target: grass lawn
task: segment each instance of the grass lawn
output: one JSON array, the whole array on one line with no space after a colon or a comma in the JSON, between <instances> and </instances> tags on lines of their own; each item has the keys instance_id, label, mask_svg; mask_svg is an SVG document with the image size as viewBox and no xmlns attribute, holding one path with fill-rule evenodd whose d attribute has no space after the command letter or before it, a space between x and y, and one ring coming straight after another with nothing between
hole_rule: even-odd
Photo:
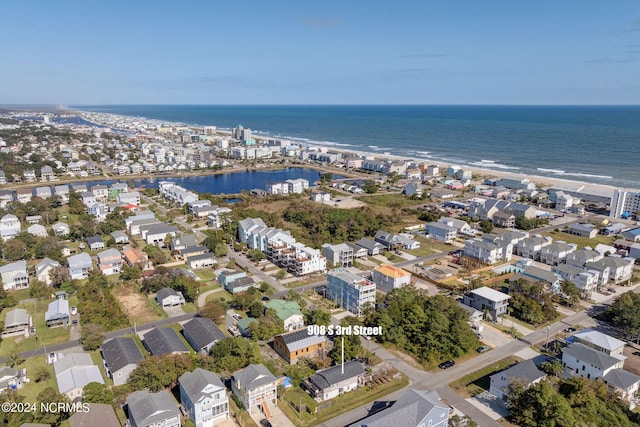
<instances>
[{"instance_id":1,"label":"grass lawn","mask_svg":"<svg viewBox=\"0 0 640 427\"><path fill-rule=\"evenodd\" d=\"M25 299L30 299L29 290L27 287L26 289L24 289L13 291L8 291L7 293L12 296L13 296L16 302L18 302Z\"/></svg>"},{"instance_id":2,"label":"grass lawn","mask_svg":"<svg viewBox=\"0 0 640 427\"><path fill-rule=\"evenodd\" d=\"M23 363L16 368L26 368L28 377L30 378L30 382L25 384L23 388L17 391L19 394L25 396L25 402L34 403L38 403L37 399L37 395L43 391L46 387L52 387L57 391L57 385L53 365L47 365L46 360L46 356L30 357ZM44 367L50 371L50 378L46 381L37 383L34 379L36 372Z\"/></svg>"},{"instance_id":3,"label":"grass lawn","mask_svg":"<svg viewBox=\"0 0 640 427\"><path fill-rule=\"evenodd\" d=\"M375 194L358 196L354 198L374 207L387 208L401 208L415 206L422 206L425 201L416 200L412 200L401 194L393 193L391 194L387 193Z\"/></svg>"},{"instance_id":4,"label":"grass lawn","mask_svg":"<svg viewBox=\"0 0 640 427\"><path fill-rule=\"evenodd\" d=\"M466 398L475 396L490 389L490 375L502 370L522 360L519 358L514 356L510 356L495 363L463 377L451 383L450 382L450 387L459 394Z\"/></svg>"},{"instance_id":5,"label":"grass lawn","mask_svg":"<svg viewBox=\"0 0 640 427\"><path fill-rule=\"evenodd\" d=\"M108 376L104 370L104 366L102 360L101 354L100 353L100 349L99 349L89 352L90 355L94 364L99 367L103 380L106 385L110 387L113 386L113 382L111 378Z\"/></svg>"},{"instance_id":6,"label":"grass lawn","mask_svg":"<svg viewBox=\"0 0 640 427\"><path fill-rule=\"evenodd\" d=\"M196 274L200 280L206 282L214 280L216 276L214 272L210 270L203 270L197 269L192 271Z\"/></svg>"},{"instance_id":7,"label":"grass lawn","mask_svg":"<svg viewBox=\"0 0 640 427\"><path fill-rule=\"evenodd\" d=\"M615 236L607 236L598 234L597 236L592 239L577 236L561 231L558 232L554 231L540 233L544 237L549 236L555 240L560 240L564 241L569 244L573 243L578 245L578 248L582 248L586 246L594 247L599 243L607 245L611 245L615 242L616 238Z\"/></svg>"},{"instance_id":8,"label":"grass lawn","mask_svg":"<svg viewBox=\"0 0 640 427\"><path fill-rule=\"evenodd\" d=\"M182 307L186 314L187 313L191 313L197 311L198 309L196 306L196 304L192 302L189 302L184 304L183 303Z\"/></svg>"},{"instance_id":9,"label":"grass lawn","mask_svg":"<svg viewBox=\"0 0 640 427\"><path fill-rule=\"evenodd\" d=\"M225 303L233 300L233 295L227 291L225 290L221 290L219 291L211 294L206 297L206 301L204 302L220 301L224 299Z\"/></svg>"},{"instance_id":10,"label":"grass lawn","mask_svg":"<svg viewBox=\"0 0 640 427\"><path fill-rule=\"evenodd\" d=\"M362 405L379 399L386 395L392 393L405 387L409 384L409 380L403 375L399 374L399 376L391 381L378 385L373 389L366 386L362 387L355 391L347 393L331 400L332 405L314 414L304 411L300 414L294 408L290 402L298 406L302 397L304 403L309 403L310 407L314 407L318 404L299 388L287 391L284 398L284 402L280 403L279 407L296 426L312 426L317 425Z\"/></svg>"},{"instance_id":11,"label":"grass lawn","mask_svg":"<svg viewBox=\"0 0 640 427\"><path fill-rule=\"evenodd\" d=\"M455 246L446 244L442 242L418 236L413 239L422 243L419 249L405 250L404 251L415 256L425 256L430 255L435 253L448 252L456 249Z\"/></svg>"},{"instance_id":12,"label":"grass lawn","mask_svg":"<svg viewBox=\"0 0 640 427\"><path fill-rule=\"evenodd\" d=\"M217 289L221 288L221 285L217 283L213 283L215 284L211 284L204 286L202 286L198 288L199 294L215 289Z\"/></svg>"}]
</instances>

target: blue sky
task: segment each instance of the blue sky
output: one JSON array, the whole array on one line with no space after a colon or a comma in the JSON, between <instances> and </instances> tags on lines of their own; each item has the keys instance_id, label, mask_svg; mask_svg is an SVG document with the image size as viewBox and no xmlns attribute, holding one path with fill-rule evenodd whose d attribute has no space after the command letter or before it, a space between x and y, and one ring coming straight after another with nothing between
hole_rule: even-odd
<instances>
[{"instance_id":1,"label":"blue sky","mask_svg":"<svg viewBox=\"0 0 640 427\"><path fill-rule=\"evenodd\" d=\"M636 0L597 1L577 0L359 1L250 0L219 1L26 1L0 1L0 103L107 104L638 104L640 100L640 2Z\"/></svg>"}]
</instances>

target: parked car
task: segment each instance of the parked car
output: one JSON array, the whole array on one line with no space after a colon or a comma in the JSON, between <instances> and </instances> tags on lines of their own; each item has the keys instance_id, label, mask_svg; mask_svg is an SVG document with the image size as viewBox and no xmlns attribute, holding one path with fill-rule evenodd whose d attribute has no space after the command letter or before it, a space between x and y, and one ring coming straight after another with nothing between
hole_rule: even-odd
<instances>
[{"instance_id":1,"label":"parked car","mask_svg":"<svg viewBox=\"0 0 640 427\"><path fill-rule=\"evenodd\" d=\"M48 356L48 364L52 364L56 362L57 361L57 357L55 353L54 352L50 352Z\"/></svg>"},{"instance_id":2,"label":"parked car","mask_svg":"<svg viewBox=\"0 0 640 427\"><path fill-rule=\"evenodd\" d=\"M483 353L491 349L490 348L490 347L486 345L480 346L477 350L478 353Z\"/></svg>"},{"instance_id":3,"label":"parked car","mask_svg":"<svg viewBox=\"0 0 640 427\"><path fill-rule=\"evenodd\" d=\"M73 317L74 316L77 314L77 308L76 306L72 306L71 308L70 306L70 313Z\"/></svg>"},{"instance_id":4,"label":"parked car","mask_svg":"<svg viewBox=\"0 0 640 427\"><path fill-rule=\"evenodd\" d=\"M478 339L483 339L482 333L481 335L479 332L476 332L476 335Z\"/></svg>"},{"instance_id":5,"label":"parked car","mask_svg":"<svg viewBox=\"0 0 640 427\"><path fill-rule=\"evenodd\" d=\"M72 326L74 326L78 324L78 320L77 319L73 319L72 322Z\"/></svg>"},{"instance_id":6,"label":"parked car","mask_svg":"<svg viewBox=\"0 0 640 427\"><path fill-rule=\"evenodd\" d=\"M570 327L563 330L565 331L563 332L570 333L576 332L576 328L572 327Z\"/></svg>"},{"instance_id":7,"label":"parked car","mask_svg":"<svg viewBox=\"0 0 640 427\"><path fill-rule=\"evenodd\" d=\"M447 369L455 365L455 362L452 360L447 360L449 361L442 362L439 366L439 368L443 369Z\"/></svg>"},{"instance_id":8,"label":"parked car","mask_svg":"<svg viewBox=\"0 0 640 427\"><path fill-rule=\"evenodd\" d=\"M272 425L267 419L263 419L261 420L260 421L260 425L263 427L272 427Z\"/></svg>"}]
</instances>

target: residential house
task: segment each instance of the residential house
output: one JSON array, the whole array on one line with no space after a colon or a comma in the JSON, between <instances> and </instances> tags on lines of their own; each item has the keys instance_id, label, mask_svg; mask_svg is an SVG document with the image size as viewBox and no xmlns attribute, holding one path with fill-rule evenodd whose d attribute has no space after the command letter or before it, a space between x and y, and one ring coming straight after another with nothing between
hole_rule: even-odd
<instances>
[{"instance_id":1,"label":"residential house","mask_svg":"<svg viewBox=\"0 0 640 427\"><path fill-rule=\"evenodd\" d=\"M106 217L108 212L108 208L106 204L102 202L99 201L87 204L87 213L92 216L95 216L97 220L104 220Z\"/></svg>"},{"instance_id":2,"label":"residential house","mask_svg":"<svg viewBox=\"0 0 640 427\"><path fill-rule=\"evenodd\" d=\"M334 398L342 394L355 390L365 384L365 370L363 365L360 361L352 360L341 365L338 365L319 371L304 381L303 386L316 401L321 402Z\"/></svg>"},{"instance_id":3,"label":"residential house","mask_svg":"<svg viewBox=\"0 0 640 427\"><path fill-rule=\"evenodd\" d=\"M225 386L217 375L209 371L197 367L193 372L187 372L180 376L179 380L180 398L181 404L186 414L197 427L211 427L229 418L229 404Z\"/></svg>"},{"instance_id":4,"label":"residential house","mask_svg":"<svg viewBox=\"0 0 640 427\"><path fill-rule=\"evenodd\" d=\"M27 264L25 260L20 260L0 267L0 277L1 277L4 290L18 290L28 288L29 284L29 278L27 270Z\"/></svg>"},{"instance_id":5,"label":"residential house","mask_svg":"<svg viewBox=\"0 0 640 427\"><path fill-rule=\"evenodd\" d=\"M54 370L58 387L60 393L67 396L70 400L74 401L82 398L83 389L88 383L95 382L104 384L102 376L98 367L94 364L90 354L86 353L70 353L54 362Z\"/></svg>"},{"instance_id":6,"label":"residential house","mask_svg":"<svg viewBox=\"0 0 640 427\"><path fill-rule=\"evenodd\" d=\"M31 331L31 328L33 324L32 316L24 309L17 308L7 312L4 322L4 328L2 331L2 337L21 335L28 337Z\"/></svg>"},{"instance_id":7,"label":"residential house","mask_svg":"<svg viewBox=\"0 0 640 427\"><path fill-rule=\"evenodd\" d=\"M173 328L167 327L155 327L155 328L143 335L143 343L145 347L152 355L157 356L168 354L188 353L189 351L178 334Z\"/></svg>"},{"instance_id":8,"label":"residential house","mask_svg":"<svg viewBox=\"0 0 640 427\"><path fill-rule=\"evenodd\" d=\"M624 239L634 242L639 242L640 240L640 227L636 227L621 232L620 235L621 238Z\"/></svg>"},{"instance_id":9,"label":"residential house","mask_svg":"<svg viewBox=\"0 0 640 427\"><path fill-rule=\"evenodd\" d=\"M93 192L88 191L86 191L81 194L82 201L85 206L87 206L91 204L95 204L97 201L96 197Z\"/></svg>"},{"instance_id":10,"label":"residential house","mask_svg":"<svg viewBox=\"0 0 640 427\"><path fill-rule=\"evenodd\" d=\"M502 242L497 243L478 238L465 240L464 256L477 260L485 264L494 264L500 261L510 261L513 250L513 246L510 242L506 243Z\"/></svg>"},{"instance_id":11,"label":"residential house","mask_svg":"<svg viewBox=\"0 0 640 427\"><path fill-rule=\"evenodd\" d=\"M385 249L384 245L376 241L367 238L363 238L355 242L355 244L361 247L366 249L369 256L373 256L378 255Z\"/></svg>"},{"instance_id":12,"label":"residential house","mask_svg":"<svg viewBox=\"0 0 640 427\"><path fill-rule=\"evenodd\" d=\"M41 181L45 182L46 181L50 181L54 180L55 176L55 175L51 166L46 165L42 167L41 168Z\"/></svg>"},{"instance_id":13,"label":"residential house","mask_svg":"<svg viewBox=\"0 0 640 427\"><path fill-rule=\"evenodd\" d=\"M139 266L144 269L148 267L149 263L149 259L147 254L141 250L130 246L125 246L123 249L123 253L124 259L129 266Z\"/></svg>"},{"instance_id":14,"label":"residential house","mask_svg":"<svg viewBox=\"0 0 640 427\"><path fill-rule=\"evenodd\" d=\"M304 358L310 358L323 357L326 353L326 337L323 335L310 335L307 327L291 332L274 337L274 350L290 364L296 364L299 359Z\"/></svg>"},{"instance_id":15,"label":"residential house","mask_svg":"<svg viewBox=\"0 0 640 427\"><path fill-rule=\"evenodd\" d=\"M3 392L5 390L12 390L21 389L28 380L26 377L26 368L24 368L17 370L8 366L2 366L0 369L0 392ZM21 427L25 426L25 424L22 424Z\"/></svg>"},{"instance_id":16,"label":"residential house","mask_svg":"<svg viewBox=\"0 0 640 427\"><path fill-rule=\"evenodd\" d=\"M51 187L38 187L34 189L34 196L45 200L51 197L52 196L52 192Z\"/></svg>"},{"instance_id":17,"label":"residential house","mask_svg":"<svg viewBox=\"0 0 640 427\"><path fill-rule=\"evenodd\" d=\"M183 325L183 334L185 338L194 349L195 350L204 354L208 355L213 345L226 337L224 334L210 318L196 317Z\"/></svg>"},{"instance_id":18,"label":"residential house","mask_svg":"<svg viewBox=\"0 0 640 427\"><path fill-rule=\"evenodd\" d=\"M590 299L593 292L598 287L598 275L593 273L582 267L571 265L559 265L552 268L552 272L559 275L562 279L573 283L580 292L582 297L586 299Z\"/></svg>"},{"instance_id":19,"label":"residential house","mask_svg":"<svg viewBox=\"0 0 640 427\"><path fill-rule=\"evenodd\" d=\"M129 237L124 231L120 230L116 230L110 234L116 244L128 244L129 242Z\"/></svg>"},{"instance_id":20,"label":"residential house","mask_svg":"<svg viewBox=\"0 0 640 427\"><path fill-rule=\"evenodd\" d=\"M325 192L312 192L310 198L312 201L325 204L330 202L331 200L331 193Z\"/></svg>"},{"instance_id":21,"label":"residential house","mask_svg":"<svg viewBox=\"0 0 640 427\"><path fill-rule=\"evenodd\" d=\"M244 271L236 271L226 270L219 273L217 278L219 282L224 288L224 289L233 294L246 291L251 288L258 288L259 286L253 278L248 277Z\"/></svg>"},{"instance_id":22,"label":"residential house","mask_svg":"<svg viewBox=\"0 0 640 427\"><path fill-rule=\"evenodd\" d=\"M231 379L231 387L232 391L241 401L249 413L253 413L257 410L264 413L269 419L270 415L270 407L277 406L277 380L263 364L250 364L245 368L235 373Z\"/></svg>"},{"instance_id":23,"label":"residential house","mask_svg":"<svg viewBox=\"0 0 640 427\"><path fill-rule=\"evenodd\" d=\"M130 205L139 206L140 204L140 193L137 191L132 191L130 192L125 192L118 194L117 198L117 202L126 205Z\"/></svg>"},{"instance_id":24,"label":"residential house","mask_svg":"<svg viewBox=\"0 0 640 427\"><path fill-rule=\"evenodd\" d=\"M517 273L509 279L509 283L513 283L520 279L524 279L533 283L539 282L545 284L546 290L555 293L559 292L562 280L562 276L560 274L532 265L526 267L519 273Z\"/></svg>"},{"instance_id":25,"label":"residential house","mask_svg":"<svg viewBox=\"0 0 640 427\"><path fill-rule=\"evenodd\" d=\"M393 405L350 425L349 427L384 427L395 426L428 427L447 427L451 409L448 405L442 402L436 391L420 391L413 389L407 389Z\"/></svg>"},{"instance_id":26,"label":"residential house","mask_svg":"<svg viewBox=\"0 0 640 427\"><path fill-rule=\"evenodd\" d=\"M598 252L586 246L585 248L574 251L567 256L566 261L567 264L578 266L583 266L589 262L593 262L598 261L604 258L604 256Z\"/></svg>"},{"instance_id":27,"label":"residential house","mask_svg":"<svg viewBox=\"0 0 640 427\"><path fill-rule=\"evenodd\" d=\"M180 420L181 414L178 408L177 403L170 392L165 390L155 393L144 390L134 392L128 395L126 399L126 403L128 408L129 421L132 427L148 427L152 426L171 427L181 427L181 422Z\"/></svg>"},{"instance_id":28,"label":"residential house","mask_svg":"<svg viewBox=\"0 0 640 427\"><path fill-rule=\"evenodd\" d=\"M191 247L198 246L196 238L194 234L188 234L186 235L180 236L172 238L170 242L170 251L179 251Z\"/></svg>"},{"instance_id":29,"label":"residential house","mask_svg":"<svg viewBox=\"0 0 640 427\"><path fill-rule=\"evenodd\" d=\"M429 238L440 241L446 243L451 243L457 238L458 229L452 226L439 222L432 222L427 224L426 225L426 232Z\"/></svg>"},{"instance_id":30,"label":"residential house","mask_svg":"<svg viewBox=\"0 0 640 427\"><path fill-rule=\"evenodd\" d=\"M568 244L561 241L557 241L551 244L544 247L540 250L540 261L548 265L557 265L565 262L568 255L572 253L577 250L577 245L573 244Z\"/></svg>"},{"instance_id":31,"label":"residential house","mask_svg":"<svg viewBox=\"0 0 640 427\"><path fill-rule=\"evenodd\" d=\"M8 204L14 201L13 192L10 190L0 190L0 208L6 209Z\"/></svg>"},{"instance_id":32,"label":"residential house","mask_svg":"<svg viewBox=\"0 0 640 427\"><path fill-rule=\"evenodd\" d=\"M493 321L497 320L499 316L506 314L508 306L508 301L511 297L508 295L490 288L484 286L471 291L463 297L463 303L469 306L488 314Z\"/></svg>"},{"instance_id":33,"label":"residential house","mask_svg":"<svg viewBox=\"0 0 640 427\"><path fill-rule=\"evenodd\" d=\"M577 342L592 348L596 350L615 357L624 355L623 354L625 342L603 333L592 329L585 329L574 334L573 337L574 342Z\"/></svg>"},{"instance_id":34,"label":"residential house","mask_svg":"<svg viewBox=\"0 0 640 427\"><path fill-rule=\"evenodd\" d=\"M505 228L511 228L515 227L516 218L513 214L506 212L496 212L493 216L492 220L492 224L496 227Z\"/></svg>"},{"instance_id":35,"label":"residential house","mask_svg":"<svg viewBox=\"0 0 640 427\"><path fill-rule=\"evenodd\" d=\"M305 190L309 188L309 181L302 178L296 179L289 179L284 182L288 185L288 193L292 193L299 194L303 193Z\"/></svg>"},{"instance_id":36,"label":"residential house","mask_svg":"<svg viewBox=\"0 0 640 427\"><path fill-rule=\"evenodd\" d=\"M604 262L604 258L597 261L591 262L587 262L584 267L588 271L593 274L597 276L597 288L600 289L604 288L608 285L611 273L611 269L608 264Z\"/></svg>"},{"instance_id":37,"label":"residential house","mask_svg":"<svg viewBox=\"0 0 640 427\"><path fill-rule=\"evenodd\" d=\"M71 279L78 280L86 279L88 277L88 273L93 270L93 266L91 256L87 252L83 252L76 255L70 256L67 260L69 267L69 272Z\"/></svg>"},{"instance_id":38,"label":"residential house","mask_svg":"<svg viewBox=\"0 0 640 427\"><path fill-rule=\"evenodd\" d=\"M14 215L10 214L5 214L0 220L0 236L4 242L8 241L20 233L21 229L21 224L18 218Z\"/></svg>"},{"instance_id":39,"label":"residential house","mask_svg":"<svg viewBox=\"0 0 640 427\"><path fill-rule=\"evenodd\" d=\"M186 261L187 267L194 269L201 269L214 266L216 263L216 259L214 253L204 253L202 254L189 256Z\"/></svg>"},{"instance_id":40,"label":"residential house","mask_svg":"<svg viewBox=\"0 0 640 427\"><path fill-rule=\"evenodd\" d=\"M127 382L130 374L144 358L134 339L130 337L117 337L105 342L101 346L101 353L103 360L106 373L111 377L115 386L123 385Z\"/></svg>"},{"instance_id":41,"label":"residential house","mask_svg":"<svg viewBox=\"0 0 640 427\"><path fill-rule=\"evenodd\" d=\"M101 200L107 200L108 196L109 188L105 185L95 185L91 187L91 192L95 197L96 199Z\"/></svg>"},{"instance_id":42,"label":"residential house","mask_svg":"<svg viewBox=\"0 0 640 427\"><path fill-rule=\"evenodd\" d=\"M23 175L26 182L32 182L36 181L37 178L34 170L25 170L24 172L23 170Z\"/></svg>"},{"instance_id":43,"label":"residential house","mask_svg":"<svg viewBox=\"0 0 640 427\"><path fill-rule=\"evenodd\" d=\"M180 291L175 291L174 289L165 287L157 291L156 296L156 300L161 307L181 305L185 303L185 299Z\"/></svg>"},{"instance_id":44,"label":"residential house","mask_svg":"<svg viewBox=\"0 0 640 427\"><path fill-rule=\"evenodd\" d=\"M352 265L353 261L354 255L352 247L345 243L335 244L329 244L327 243L322 245L321 253L325 258L335 266L340 267L348 267Z\"/></svg>"},{"instance_id":45,"label":"residential house","mask_svg":"<svg viewBox=\"0 0 640 427\"><path fill-rule=\"evenodd\" d=\"M100 427L120 427L121 425L117 417L113 406L109 404L91 403L86 403L86 411L79 411L73 414L69 419L69 427L89 427L95 425L96 420L99 420Z\"/></svg>"},{"instance_id":46,"label":"residential house","mask_svg":"<svg viewBox=\"0 0 640 427\"><path fill-rule=\"evenodd\" d=\"M598 234L598 230L594 224L588 223L580 223L578 224L570 224L568 228L565 232L569 234L576 235L580 237L587 238L594 238Z\"/></svg>"},{"instance_id":47,"label":"residential house","mask_svg":"<svg viewBox=\"0 0 640 427\"><path fill-rule=\"evenodd\" d=\"M27 228L27 232L32 235L34 236L41 237L47 237L48 233L46 229L43 225L37 224L33 224Z\"/></svg>"},{"instance_id":48,"label":"residential house","mask_svg":"<svg viewBox=\"0 0 640 427\"><path fill-rule=\"evenodd\" d=\"M567 373L573 376L579 376L594 380L602 378L614 369L622 369L625 357L620 355L609 355L579 342L575 342L570 344L562 349L562 359L563 367Z\"/></svg>"},{"instance_id":49,"label":"residential house","mask_svg":"<svg viewBox=\"0 0 640 427\"><path fill-rule=\"evenodd\" d=\"M61 202L64 203L68 203L69 201L70 188L69 185L64 184L62 185L57 185L53 187L53 189L54 195L60 197Z\"/></svg>"},{"instance_id":50,"label":"residential house","mask_svg":"<svg viewBox=\"0 0 640 427\"><path fill-rule=\"evenodd\" d=\"M44 283L48 286L50 286L52 281L51 278L51 273L53 269L61 267L61 264L57 261L55 261L47 257L45 257L42 261L35 265L35 272L37 279Z\"/></svg>"},{"instance_id":51,"label":"residential house","mask_svg":"<svg viewBox=\"0 0 640 427\"><path fill-rule=\"evenodd\" d=\"M376 283L343 269L337 269L329 272L327 276L327 292L326 297L343 308L358 316L362 315L363 310L368 306L375 306L376 298Z\"/></svg>"},{"instance_id":52,"label":"residential house","mask_svg":"<svg viewBox=\"0 0 640 427\"><path fill-rule=\"evenodd\" d=\"M291 331L302 328L304 326L303 315L297 302L293 301L286 301L279 299L274 299L269 301L265 304L266 310L271 309L275 310L276 317L281 322L281 326L287 331Z\"/></svg>"},{"instance_id":53,"label":"residential house","mask_svg":"<svg viewBox=\"0 0 640 427\"><path fill-rule=\"evenodd\" d=\"M215 229L220 229L224 224L229 222L231 219L230 214L232 210L226 207L221 207L213 206L214 209L208 213L207 218L207 223L210 228Z\"/></svg>"},{"instance_id":54,"label":"residential house","mask_svg":"<svg viewBox=\"0 0 640 427\"><path fill-rule=\"evenodd\" d=\"M97 254L98 261L98 265L101 272L105 275L111 275L120 273L123 265L123 261L121 253L115 248L111 248Z\"/></svg>"},{"instance_id":55,"label":"residential house","mask_svg":"<svg viewBox=\"0 0 640 427\"><path fill-rule=\"evenodd\" d=\"M55 235L59 237L63 237L69 235L70 231L70 228L68 224L60 222L58 222L52 226L52 229Z\"/></svg>"},{"instance_id":56,"label":"residential house","mask_svg":"<svg viewBox=\"0 0 640 427\"><path fill-rule=\"evenodd\" d=\"M366 259L367 257L367 249L354 243L347 242L346 245L350 247L352 251L354 260L355 259Z\"/></svg>"},{"instance_id":57,"label":"residential house","mask_svg":"<svg viewBox=\"0 0 640 427\"><path fill-rule=\"evenodd\" d=\"M406 285L410 284L412 276L410 272L389 264L382 264L372 269L372 281L376 284L377 289L388 292L392 291L393 289L400 288Z\"/></svg>"},{"instance_id":58,"label":"residential house","mask_svg":"<svg viewBox=\"0 0 640 427\"><path fill-rule=\"evenodd\" d=\"M513 383L518 382L526 388L528 388L542 381L547 375L538 368L532 359L528 359L490 376L490 387L489 391L498 398L504 400L508 393L509 386Z\"/></svg>"},{"instance_id":59,"label":"residential house","mask_svg":"<svg viewBox=\"0 0 640 427\"><path fill-rule=\"evenodd\" d=\"M375 234L374 239L375 241L383 245L386 250L392 251L401 249L403 247L402 242L399 241L397 235L392 233L387 232L383 230L380 230Z\"/></svg>"},{"instance_id":60,"label":"residential house","mask_svg":"<svg viewBox=\"0 0 640 427\"><path fill-rule=\"evenodd\" d=\"M68 300L64 299L56 299L49 303L48 308L45 314L45 323L47 327L54 327L62 325L66 326L69 322L70 313L69 310L69 304Z\"/></svg>"},{"instance_id":61,"label":"residential house","mask_svg":"<svg viewBox=\"0 0 640 427\"><path fill-rule=\"evenodd\" d=\"M25 219L27 223L32 224L37 224L41 222L42 220L42 216L40 215L34 215L30 216L26 216Z\"/></svg>"},{"instance_id":62,"label":"residential house","mask_svg":"<svg viewBox=\"0 0 640 427\"><path fill-rule=\"evenodd\" d=\"M186 260L194 256L205 254L209 253L209 249L205 246L191 246L178 251L177 258Z\"/></svg>"},{"instance_id":63,"label":"residential house","mask_svg":"<svg viewBox=\"0 0 640 427\"><path fill-rule=\"evenodd\" d=\"M616 284L619 283L631 280L635 262L635 258L623 258L615 256L606 256L601 260L605 265L609 267L610 274L609 275L609 280ZM587 267L590 265L587 262Z\"/></svg>"},{"instance_id":64,"label":"residential house","mask_svg":"<svg viewBox=\"0 0 640 427\"><path fill-rule=\"evenodd\" d=\"M521 240L514 246L514 253L519 256L537 261L541 261L541 253L542 249L552 244L552 238L548 237L546 238L539 236L531 236L533 237L528 237Z\"/></svg>"},{"instance_id":65,"label":"residential house","mask_svg":"<svg viewBox=\"0 0 640 427\"><path fill-rule=\"evenodd\" d=\"M176 226L169 225L163 224L153 224L151 225L140 226L140 232L143 239L145 239L146 243L150 245L156 245L163 246L165 240L168 235L172 237L176 236L179 230Z\"/></svg>"},{"instance_id":66,"label":"residential house","mask_svg":"<svg viewBox=\"0 0 640 427\"><path fill-rule=\"evenodd\" d=\"M91 236L87 238L87 245L89 249L93 251L100 250L105 248L105 245L103 240L101 236Z\"/></svg>"}]
</instances>

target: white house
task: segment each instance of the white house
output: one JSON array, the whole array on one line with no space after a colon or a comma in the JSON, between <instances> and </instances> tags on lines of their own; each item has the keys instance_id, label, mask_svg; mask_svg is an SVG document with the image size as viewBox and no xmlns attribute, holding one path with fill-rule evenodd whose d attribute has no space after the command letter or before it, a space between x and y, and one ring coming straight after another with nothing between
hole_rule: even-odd
<instances>
[{"instance_id":1,"label":"white house","mask_svg":"<svg viewBox=\"0 0 640 427\"><path fill-rule=\"evenodd\" d=\"M193 372L187 372L180 376L179 380L180 396L181 404L189 418L193 421L196 427L211 427L223 421L228 419L229 413L228 397L226 392L226 388L218 376L211 372L197 367Z\"/></svg>"},{"instance_id":2,"label":"white house","mask_svg":"<svg viewBox=\"0 0 640 427\"><path fill-rule=\"evenodd\" d=\"M517 381L522 383L527 388L541 381L547 376L545 373L538 369L533 360L528 359L500 372L497 373L490 376L490 393L491 393L500 399L505 399L508 392L509 385Z\"/></svg>"},{"instance_id":3,"label":"white house","mask_svg":"<svg viewBox=\"0 0 640 427\"><path fill-rule=\"evenodd\" d=\"M25 259L0 267L0 275L2 279L3 289L6 290L16 290L28 288L29 284L29 280L27 270L27 265Z\"/></svg>"},{"instance_id":4,"label":"white house","mask_svg":"<svg viewBox=\"0 0 640 427\"><path fill-rule=\"evenodd\" d=\"M392 291L393 289L400 288L410 283L412 277L411 273L407 271L389 264L382 264L372 269L372 281L376 284L378 289L388 292Z\"/></svg>"},{"instance_id":5,"label":"white house","mask_svg":"<svg viewBox=\"0 0 640 427\"><path fill-rule=\"evenodd\" d=\"M493 289L484 286L471 291L463 297L463 303L467 305L483 312L487 311L493 320L497 320L499 316L507 313L508 301L511 297L508 295Z\"/></svg>"},{"instance_id":6,"label":"white house","mask_svg":"<svg viewBox=\"0 0 640 427\"><path fill-rule=\"evenodd\" d=\"M35 271L37 279L43 282L49 286L51 285L51 279L50 274L53 269L62 266L59 262L53 260L47 257L45 257L41 262L35 265Z\"/></svg>"},{"instance_id":7,"label":"white house","mask_svg":"<svg viewBox=\"0 0 640 427\"><path fill-rule=\"evenodd\" d=\"M263 364L250 364L245 368L235 373L231 379L231 385L232 391L242 402L249 413L257 411L263 412L268 417L270 413L270 407L277 406L277 380Z\"/></svg>"},{"instance_id":8,"label":"white house","mask_svg":"<svg viewBox=\"0 0 640 427\"><path fill-rule=\"evenodd\" d=\"M8 239L9 240L19 234L21 230L21 225L19 219L15 215L9 214L5 214L0 220L0 236L5 243Z\"/></svg>"}]
</instances>

